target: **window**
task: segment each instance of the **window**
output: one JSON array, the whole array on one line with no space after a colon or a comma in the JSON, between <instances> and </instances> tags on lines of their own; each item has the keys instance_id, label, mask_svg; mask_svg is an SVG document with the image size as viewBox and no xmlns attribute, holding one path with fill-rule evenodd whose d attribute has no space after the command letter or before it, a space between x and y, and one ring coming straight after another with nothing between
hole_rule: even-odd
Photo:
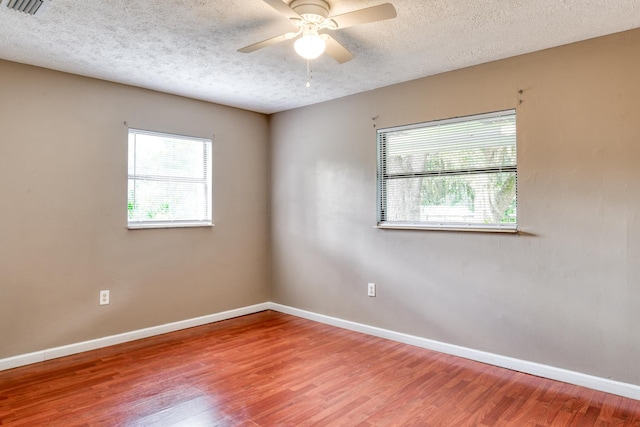
<instances>
[{"instance_id":1,"label":"window","mask_svg":"<svg viewBox=\"0 0 640 427\"><path fill-rule=\"evenodd\" d=\"M212 225L211 187L211 160L212 140L166 134L134 129L129 129L128 146L128 228L137 228L204 226Z\"/></svg>"},{"instance_id":2,"label":"window","mask_svg":"<svg viewBox=\"0 0 640 427\"><path fill-rule=\"evenodd\" d=\"M378 227L503 231L517 231L517 210L516 115L514 110L499 112L377 130L378 152Z\"/></svg>"}]
</instances>

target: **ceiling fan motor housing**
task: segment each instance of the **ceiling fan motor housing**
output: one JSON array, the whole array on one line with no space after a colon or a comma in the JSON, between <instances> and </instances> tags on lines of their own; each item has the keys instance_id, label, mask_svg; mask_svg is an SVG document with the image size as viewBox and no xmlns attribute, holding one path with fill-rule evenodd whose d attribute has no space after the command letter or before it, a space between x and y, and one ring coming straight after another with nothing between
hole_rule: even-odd
<instances>
[{"instance_id":1,"label":"ceiling fan motor housing","mask_svg":"<svg viewBox=\"0 0 640 427\"><path fill-rule=\"evenodd\" d=\"M292 9L303 18L306 22L319 24L323 22L329 13L330 7L328 3L322 0L295 0L290 4L290 8Z\"/></svg>"}]
</instances>

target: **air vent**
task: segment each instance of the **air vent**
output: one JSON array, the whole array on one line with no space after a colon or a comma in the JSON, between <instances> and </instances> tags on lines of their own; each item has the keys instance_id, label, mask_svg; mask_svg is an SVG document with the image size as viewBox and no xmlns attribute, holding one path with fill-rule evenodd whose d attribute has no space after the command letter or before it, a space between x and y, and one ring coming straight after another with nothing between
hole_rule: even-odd
<instances>
[{"instance_id":1,"label":"air vent","mask_svg":"<svg viewBox=\"0 0 640 427\"><path fill-rule=\"evenodd\" d=\"M5 6L11 9L33 15L37 13L42 13L47 7L50 1L51 0L0 0L0 8Z\"/></svg>"}]
</instances>

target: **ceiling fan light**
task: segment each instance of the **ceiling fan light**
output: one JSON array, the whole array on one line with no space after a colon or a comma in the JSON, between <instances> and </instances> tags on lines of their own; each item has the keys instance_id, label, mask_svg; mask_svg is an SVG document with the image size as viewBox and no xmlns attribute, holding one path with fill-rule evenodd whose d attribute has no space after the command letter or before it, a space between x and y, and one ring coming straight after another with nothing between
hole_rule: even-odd
<instances>
[{"instance_id":1,"label":"ceiling fan light","mask_svg":"<svg viewBox=\"0 0 640 427\"><path fill-rule=\"evenodd\" d=\"M294 48L298 54L302 57L306 59L314 59L318 57L325 51L326 45L324 40L317 34L305 34L294 43Z\"/></svg>"}]
</instances>

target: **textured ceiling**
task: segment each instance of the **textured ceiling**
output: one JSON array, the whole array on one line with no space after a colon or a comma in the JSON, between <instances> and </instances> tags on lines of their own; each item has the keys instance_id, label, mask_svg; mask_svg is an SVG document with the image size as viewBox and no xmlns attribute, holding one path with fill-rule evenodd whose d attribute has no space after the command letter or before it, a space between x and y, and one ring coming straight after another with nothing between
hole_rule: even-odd
<instances>
[{"instance_id":1,"label":"textured ceiling","mask_svg":"<svg viewBox=\"0 0 640 427\"><path fill-rule=\"evenodd\" d=\"M265 113L271 113L311 104L429 75L634 28L640 27L640 0L391 0L398 12L396 19L337 30L331 34L357 57L341 65L325 55L312 62L313 73L312 86L306 89L306 61L295 55L292 40L248 54L238 53L238 48L291 30L289 21L261 0L52 0L46 11L34 16L0 7L0 58L8 60L161 91ZM328 0L333 15L379 4L390 0Z\"/></svg>"}]
</instances>

